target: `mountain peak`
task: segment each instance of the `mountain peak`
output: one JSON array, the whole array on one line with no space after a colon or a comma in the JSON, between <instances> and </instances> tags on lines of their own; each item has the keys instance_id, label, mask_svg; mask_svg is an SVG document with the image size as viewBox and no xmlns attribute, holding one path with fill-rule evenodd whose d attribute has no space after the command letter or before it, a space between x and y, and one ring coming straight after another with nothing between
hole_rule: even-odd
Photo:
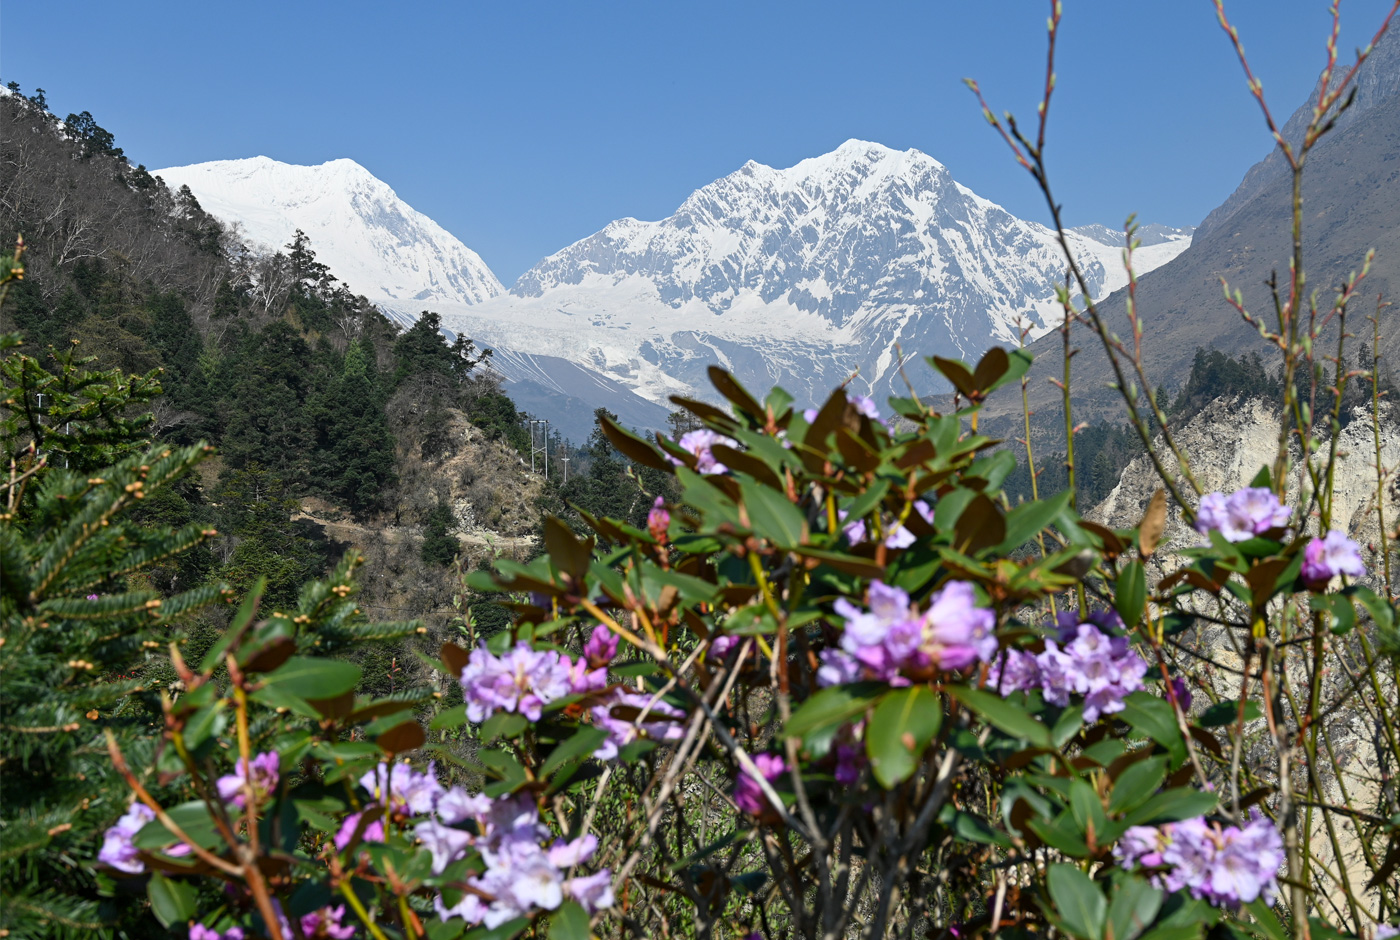
<instances>
[{"instance_id":1,"label":"mountain peak","mask_svg":"<svg viewBox=\"0 0 1400 940\"><path fill-rule=\"evenodd\" d=\"M289 164L261 155L249 158L209 162L154 171L174 188L187 184L205 210L225 222L238 225L245 239L269 249L280 250L299 228L310 237L313 250L335 276L373 301L440 302L475 304L502 293L502 286L480 257L427 216L404 203L389 186L351 158L340 158L310 166Z\"/></svg>"}]
</instances>

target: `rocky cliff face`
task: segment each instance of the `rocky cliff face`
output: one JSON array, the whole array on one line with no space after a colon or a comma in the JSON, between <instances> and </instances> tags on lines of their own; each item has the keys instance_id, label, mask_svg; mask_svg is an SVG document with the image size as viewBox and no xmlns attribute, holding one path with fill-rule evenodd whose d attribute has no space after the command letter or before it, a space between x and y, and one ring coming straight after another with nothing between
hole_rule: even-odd
<instances>
[{"instance_id":1,"label":"rocky cliff face","mask_svg":"<svg viewBox=\"0 0 1400 940\"><path fill-rule=\"evenodd\" d=\"M1272 408L1259 400L1233 401L1221 399L1213 403L1175 435L1178 443L1191 460L1193 472L1204 490L1228 492L1246 486L1264 465L1272 465L1277 448L1279 416ZM1369 415L1359 414L1343 429L1335 478L1333 527L1344 531L1364 547L1378 539L1377 489L1373 429ZM1102 503L1086 513L1088 518L1106 525L1124 527L1136 525L1160 481L1147 457L1138 457L1123 471L1119 484ZM1391 471L1385 490L1384 512L1387 529L1392 532L1400 514L1400 480L1393 471L1400 465L1400 405L1384 404L1381 428L1381 463ZM1179 507L1169 507L1165 547L1168 551L1199 543L1201 537L1184 523ZM1289 487L1289 502L1297 505L1303 473L1296 466Z\"/></svg>"},{"instance_id":2,"label":"rocky cliff face","mask_svg":"<svg viewBox=\"0 0 1400 940\"><path fill-rule=\"evenodd\" d=\"M1347 668L1324 671L1321 682L1324 745L1315 767L1330 802L1364 807L1385 806L1387 746L1381 743L1375 712L1359 702L1351 671L1364 678L1363 697L1377 693L1395 698L1394 672L1369 669L1356 632L1326 640ZM1262 465L1273 463L1280 416L1261 401L1216 401L1181 430L1178 439L1204 489L1228 492L1247 485ZM1379 526L1374 428L1369 414L1358 414L1342 433L1335 481L1333 526L1360 543L1373 586L1377 586ZM1200 621L1166 648L1166 656L1193 689L1197 710L1212 701L1238 699L1246 630L1230 630ZM1160 482L1146 456L1127 466L1117 487L1104 502L1086 514L1092 520L1118 528L1135 526ZM1371 876L1353 820L1332 816L1331 832L1319 814L1313 821L1312 845L1318 861L1334 870L1344 866L1353 886L1360 889ZM1394 534L1400 511L1400 403L1388 403L1381 425L1381 464L1390 470L1381 499L1387 531ZM1186 526L1177 507L1169 508L1165 542L1149 563L1149 584L1186 561L1173 552L1201 542L1201 536ZM1246 751L1245 768L1269 774L1274 761L1264 718L1246 724L1245 733L1255 743ZM1311 678L1301 654L1286 659L1288 676L1295 689L1307 689ZM1357 891L1364 906L1376 913L1379 897L1375 889ZM1296 469L1288 491L1289 502L1297 506L1302 476ZM1334 888L1330 902L1345 910L1343 894ZM1213 602L1202 611L1218 614ZM1258 699L1257 681L1249 696Z\"/></svg>"}]
</instances>

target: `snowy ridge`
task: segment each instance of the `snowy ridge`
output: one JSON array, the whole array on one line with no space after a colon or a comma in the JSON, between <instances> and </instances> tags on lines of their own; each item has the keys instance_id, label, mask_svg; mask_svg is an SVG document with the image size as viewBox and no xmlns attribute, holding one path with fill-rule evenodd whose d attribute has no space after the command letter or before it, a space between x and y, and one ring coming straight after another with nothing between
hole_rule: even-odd
<instances>
[{"instance_id":1,"label":"snowy ridge","mask_svg":"<svg viewBox=\"0 0 1400 940\"><path fill-rule=\"evenodd\" d=\"M481 258L431 219L404 203L389 186L350 159L338 159L316 166L289 165L261 156L247 159L210 162L155 171L173 189L187 184L205 210L228 224L237 225L245 239L265 248L280 250L300 227L308 236L319 261L350 288L376 302L393 301L408 302L415 317L426 303L476 304L502 293L503 287Z\"/></svg>"},{"instance_id":2,"label":"snowy ridge","mask_svg":"<svg viewBox=\"0 0 1400 940\"><path fill-rule=\"evenodd\" d=\"M898 373L896 342L908 356L945 355L974 359L991 344L1017 342L1019 319L1038 337L1059 321L1053 288L1065 268L1053 231L1022 220L956 182L944 166L918 150L900 151L853 139L830 153L779 170L754 162L694 192L670 218L653 222L622 219L538 263L505 294L473 307L441 307L445 324L485 344L563 359L603 374L652 402L664 405L671 394L711 396L704 368L716 361L759 390L779 383L802 399L814 400L858 370L855 389L881 396L907 393ZM1123 236L1101 225L1069 232L1096 299L1128 283L1121 261ZM1139 274L1165 263L1190 245L1190 231L1144 226L1134 260ZM931 372L919 363L908 371L921 391L938 388Z\"/></svg>"}]
</instances>

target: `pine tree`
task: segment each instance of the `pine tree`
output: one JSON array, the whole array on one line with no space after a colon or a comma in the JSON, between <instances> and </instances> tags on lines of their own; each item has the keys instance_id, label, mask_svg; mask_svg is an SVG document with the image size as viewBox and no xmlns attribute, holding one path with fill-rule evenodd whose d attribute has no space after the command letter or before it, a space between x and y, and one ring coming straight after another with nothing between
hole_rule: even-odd
<instances>
[{"instance_id":1,"label":"pine tree","mask_svg":"<svg viewBox=\"0 0 1400 940\"><path fill-rule=\"evenodd\" d=\"M312 487L358 513L377 505L381 491L394 480L394 446L384 409L384 401L373 367L373 356L358 341L349 347L340 372L309 405L308 415L316 430L315 449L310 459L309 477Z\"/></svg>"},{"instance_id":2,"label":"pine tree","mask_svg":"<svg viewBox=\"0 0 1400 940\"><path fill-rule=\"evenodd\" d=\"M152 726L159 718L160 653L190 613L222 597L220 586L205 586L166 597L141 584L140 573L197 545L211 534L198 523L173 529L135 525L131 514L146 498L184 476L206 453L204 446L139 450L149 419L126 417L131 406L145 403L159 388L153 378L88 372L70 352L57 357L57 375L43 371L32 358L18 353L18 336L0 336L1 430L14 470L0 486L0 801L0 930L22 937L76 937L111 924L116 912L102 897L112 886L90 870L105 828L127 809L127 788L106 757L105 738L110 734L146 765L155 765ZM35 405L36 387L48 390L44 410ZM94 466L102 456L119 459L113 466Z\"/></svg>"}]
</instances>

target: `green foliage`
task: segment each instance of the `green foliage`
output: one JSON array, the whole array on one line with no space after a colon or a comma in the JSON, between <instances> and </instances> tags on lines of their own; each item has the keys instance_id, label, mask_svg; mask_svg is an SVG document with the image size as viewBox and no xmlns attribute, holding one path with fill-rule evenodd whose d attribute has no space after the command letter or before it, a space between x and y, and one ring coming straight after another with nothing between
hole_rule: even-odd
<instances>
[{"instance_id":1,"label":"green foliage","mask_svg":"<svg viewBox=\"0 0 1400 940\"><path fill-rule=\"evenodd\" d=\"M448 531L455 523L454 513L448 504L441 502L429 512L424 528L424 538L420 552L423 559L426 563L446 566L451 565L461 550L460 541Z\"/></svg>"},{"instance_id":2,"label":"green foliage","mask_svg":"<svg viewBox=\"0 0 1400 940\"><path fill-rule=\"evenodd\" d=\"M25 463L27 453L42 455L51 467L66 467L78 473L117 461L150 441L151 414L135 412L161 392L158 372L130 376L118 370L95 371L85 368L94 362L94 357L80 357L75 346L47 353L48 368L37 359L19 351L22 345L18 334L0 335L0 381L3 385L3 397L0 401L0 443L5 463Z\"/></svg>"},{"instance_id":3,"label":"green foliage","mask_svg":"<svg viewBox=\"0 0 1400 940\"><path fill-rule=\"evenodd\" d=\"M261 580L266 580L266 602L285 608L293 604L303 583L327 570L330 548L317 526L307 520L291 520L301 510L286 481L273 471L255 463L243 468L226 472L214 494L215 518L222 536L220 550L225 559L218 570L221 577L238 590L246 591Z\"/></svg>"},{"instance_id":4,"label":"green foliage","mask_svg":"<svg viewBox=\"0 0 1400 940\"><path fill-rule=\"evenodd\" d=\"M1271 377L1257 352L1242 354L1236 360L1220 350L1197 348L1187 380L1171 404L1169 416L1176 424L1184 424L1217 398L1278 398L1280 385L1276 377Z\"/></svg>"},{"instance_id":5,"label":"green foliage","mask_svg":"<svg viewBox=\"0 0 1400 940\"><path fill-rule=\"evenodd\" d=\"M73 869L71 859L93 859L103 829L125 810L125 787L105 757L104 733L111 732L144 760L152 759L150 730L159 720L158 696L166 674L159 653L191 614L221 597L218 585L201 586L166 597L141 585L142 573L193 548L208 536L198 523L177 529L134 526L131 513L147 498L175 482L206 454L201 446L176 449L159 448L126 459L91 476L55 468L34 485L27 518L11 513L0 521L0 615L5 643L0 649L0 753L4 753L0 871L9 902L3 915L7 927L33 936L68 935L112 915L91 875Z\"/></svg>"}]
</instances>

